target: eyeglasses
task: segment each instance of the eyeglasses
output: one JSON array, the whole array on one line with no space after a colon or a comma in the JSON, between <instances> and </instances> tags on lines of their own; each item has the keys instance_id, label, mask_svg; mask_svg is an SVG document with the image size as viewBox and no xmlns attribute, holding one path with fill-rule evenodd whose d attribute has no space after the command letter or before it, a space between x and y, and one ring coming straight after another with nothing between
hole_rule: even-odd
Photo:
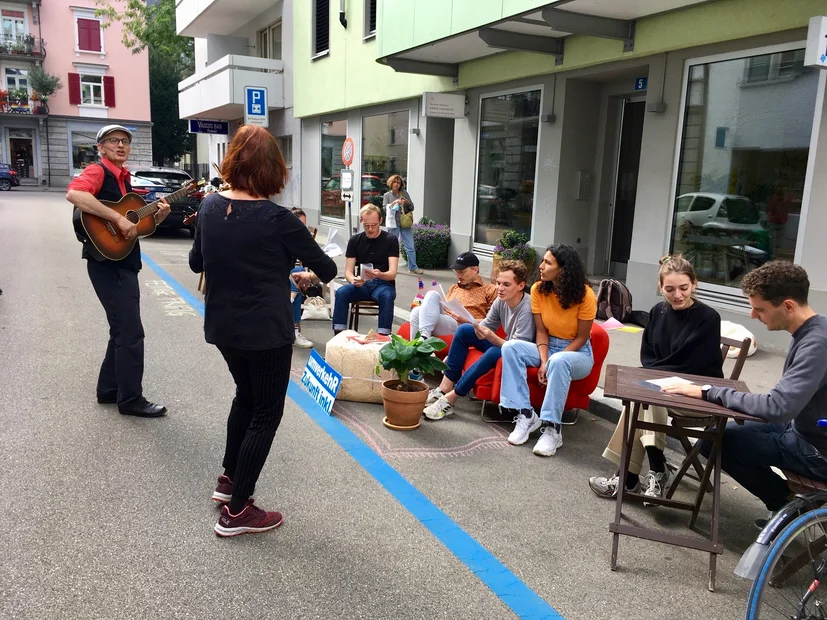
<instances>
[{"instance_id":1,"label":"eyeglasses","mask_svg":"<svg viewBox=\"0 0 827 620\"><path fill-rule=\"evenodd\" d=\"M367 224L363 223L363 228L368 229L372 229L381 227L381 223L373 224Z\"/></svg>"},{"instance_id":2,"label":"eyeglasses","mask_svg":"<svg viewBox=\"0 0 827 620\"><path fill-rule=\"evenodd\" d=\"M131 142L131 138L124 138L110 137L104 139L104 142L109 144L113 146L118 146L116 145L122 144L125 146L130 146Z\"/></svg>"}]
</instances>

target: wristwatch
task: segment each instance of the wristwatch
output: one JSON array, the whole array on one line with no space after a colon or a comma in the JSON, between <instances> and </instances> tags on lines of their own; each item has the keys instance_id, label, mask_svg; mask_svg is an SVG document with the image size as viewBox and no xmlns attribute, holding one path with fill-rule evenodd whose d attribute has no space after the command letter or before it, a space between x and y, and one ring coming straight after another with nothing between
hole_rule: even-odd
<instances>
[{"instance_id":1,"label":"wristwatch","mask_svg":"<svg viewBox=\"0 0 827 620\"><path fill-rule=\"evenodd\" d=\"M703 385L701 388L702 394L702 399L706 401L708 400L708 393L712 386L708 384L707 385Z\"/></svg>"}]
</instances>

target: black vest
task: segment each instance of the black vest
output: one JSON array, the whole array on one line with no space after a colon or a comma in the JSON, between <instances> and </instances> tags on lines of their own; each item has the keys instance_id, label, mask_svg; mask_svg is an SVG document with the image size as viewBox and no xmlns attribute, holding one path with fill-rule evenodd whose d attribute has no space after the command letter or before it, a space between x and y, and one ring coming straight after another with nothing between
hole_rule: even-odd
<instances>
[{"instance_id":1,"label":"black vest","mask_svg":"<svg viewBox=\"0 0 827 620\"><path fill-rule=\"evenodd\" d=\"M82 257L86 259L92 259L118 267L135 271L140 271L142 266L139 241L136 240L136 244L128 256L119 261L111 261L103 257L94 247L91 243L84 243L83 248ZM98 200L105 200L116 202L123 197L116 177L107 167L102 164L97 163L91 165L98 165L104 170L104 178L102 186L95 196ZM131 193L132 189L128 179L127 178L125 182L126 191Z\"/></svg>"}]
</instances>

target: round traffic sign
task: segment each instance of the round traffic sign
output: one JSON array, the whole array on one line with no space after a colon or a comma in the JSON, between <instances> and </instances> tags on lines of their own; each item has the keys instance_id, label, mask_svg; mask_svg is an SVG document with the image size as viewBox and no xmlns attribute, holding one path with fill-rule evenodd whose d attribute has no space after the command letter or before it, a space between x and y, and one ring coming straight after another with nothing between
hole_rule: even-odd
<instances>
[{"instance_id":1,"label":"round traffic sign","mask_svg":"<svg viewBox=\"0 0 827 620\"><path fill-rule=\"evenodd\" d=\"M349 167L353 162L355 148L354 147L354 143L352 139L348 137L344 142L342 148L342 161L345 166Z\"/></svg>"}]
</instances>

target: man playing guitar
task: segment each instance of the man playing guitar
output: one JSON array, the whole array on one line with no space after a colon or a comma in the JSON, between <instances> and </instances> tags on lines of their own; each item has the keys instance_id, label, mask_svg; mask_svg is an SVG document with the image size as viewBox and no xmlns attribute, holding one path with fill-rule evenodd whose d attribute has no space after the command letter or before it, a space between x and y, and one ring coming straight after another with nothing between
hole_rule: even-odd
<instances>
[{"instance_id":1,"label":"man playing guitar","mask_svg":"<svg viewBox=\"0 0 827 620\"><path fill-rule=\"evenodd\" d=\"M159 417L165 415L167 409L162 405L152 403L142 396L142 383L144 360L144 332L140 317L140 294L138 274L142 266L138 242L123 260L114 261L104 258L90 242L83 245L82 257L87 260L87 270L94 289L105 311L110 328L110 337L97 382L97 401L103 404L117 404L120 414L144 417ZM131 151L132 131L120 125L106 125L98 131L96 140L101 159L100 163L91 164L68 185L67 200L82 211L99 217L109 222L128 240L136 239L138 226L99 200L117 201L131 191L130 174L124 165ZM170 212L170 205L162 199L155 217L156 223L160 223Z\"/></svg>"}]
</instances>

